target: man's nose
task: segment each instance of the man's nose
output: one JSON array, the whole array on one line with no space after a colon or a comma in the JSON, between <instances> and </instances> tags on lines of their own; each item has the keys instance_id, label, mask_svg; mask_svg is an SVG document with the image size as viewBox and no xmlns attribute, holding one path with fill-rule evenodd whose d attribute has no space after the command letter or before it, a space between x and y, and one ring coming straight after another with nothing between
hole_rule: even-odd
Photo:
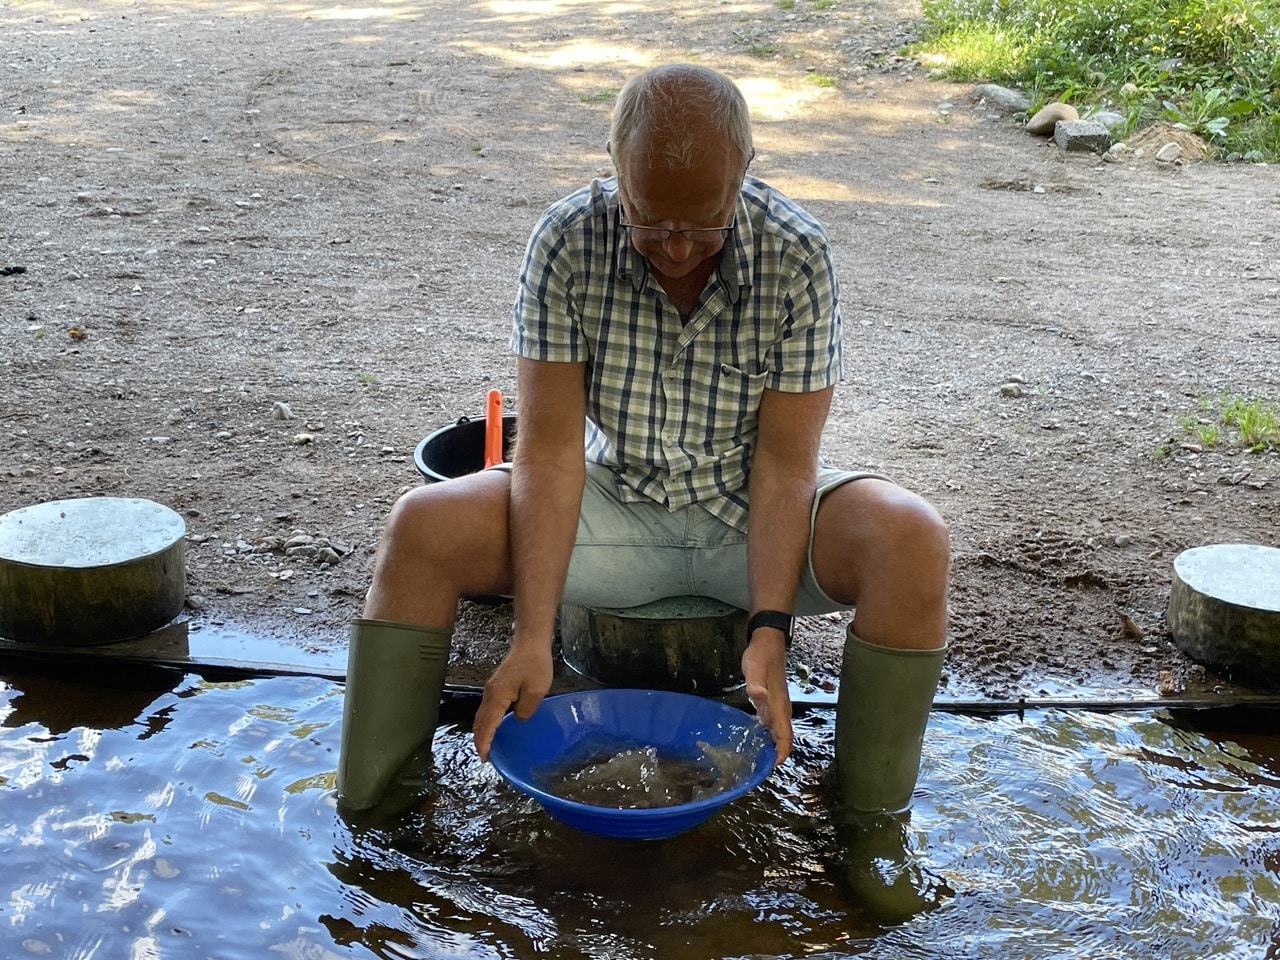
<instances>
[{"instance_id":1,"label":"man's nose","mask_svg":"<svg viewBox=\"0 0 1280 960\"><path fill-rule=\"evenodd\" d=\"M681 262L690 256L695 245L682 235L677 233L673 233L663 241L663 250L672 261Z\"/></svg>"}]
</instances>

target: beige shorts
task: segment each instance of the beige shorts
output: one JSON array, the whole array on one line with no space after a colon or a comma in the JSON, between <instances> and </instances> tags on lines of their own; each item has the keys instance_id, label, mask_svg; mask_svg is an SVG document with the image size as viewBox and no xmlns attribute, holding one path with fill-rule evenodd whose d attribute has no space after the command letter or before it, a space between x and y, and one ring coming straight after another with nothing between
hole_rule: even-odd
<instances>
[{"instance_id":1,"label":"beige shorts","mask_svg":"<svg viewBox=\"0 0 1280 960\"><path fill-rule=\"evenodd\" d=\"M622 502L614 475L608 468L589 462L575 547L570 562L563 602L594 607L625 608L677 596L710 597L743 609L748 609L746 534L731 527L696 504L672 512L657 502ZM797 615L812 615L850 608L827 597L815 580L811 551L794 610ZM817 511L823 496L845 482L882 475L821 466L810 518L810 545Z\"/></svg>"}]
</instances>

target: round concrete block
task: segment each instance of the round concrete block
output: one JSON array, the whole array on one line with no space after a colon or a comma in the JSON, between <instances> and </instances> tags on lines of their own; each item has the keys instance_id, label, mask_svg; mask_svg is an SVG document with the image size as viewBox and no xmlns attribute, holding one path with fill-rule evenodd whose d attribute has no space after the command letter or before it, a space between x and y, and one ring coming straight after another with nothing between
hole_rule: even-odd
<instances>
[{"instance_id":1,"label":"round concrete block","mask_svg":"<svg viewBox=\"0 0 1280 960\"><path fill-rule=\"evenodd\" d=\"M1233 681L1253 686L1280 688L1280 549L1252 544L1217 544L1187 549L1176 558L1167 621L1176 646L1188 656Z\"/></svg>"},{"instance_id":2,"label":"round concrete block","mask_svg":"<svg viewBox=\"0 0 1280 960\"><path fill-rule=\"evenodd\" d=\"M560 636L565 662L579 674L604 685L716 694L742 685L741 658L746 646L746 611L708 598L677 597L629 608L598 608L565 604L560 609Z\"/></svg>"},{"instance_id":3,"label":"round concrete block","mask_svg":"<svg viewBox=\"0 0 1280 960\"><path fill-rule=\"evenodd\" d=\"M16 642L79 645L128 639L145 634L172 620L181 611L185 598L185 523L174 510L144 499L98 497L55 501L22 508L0 517L0 636Z\"/></svg>"}]
</instances>

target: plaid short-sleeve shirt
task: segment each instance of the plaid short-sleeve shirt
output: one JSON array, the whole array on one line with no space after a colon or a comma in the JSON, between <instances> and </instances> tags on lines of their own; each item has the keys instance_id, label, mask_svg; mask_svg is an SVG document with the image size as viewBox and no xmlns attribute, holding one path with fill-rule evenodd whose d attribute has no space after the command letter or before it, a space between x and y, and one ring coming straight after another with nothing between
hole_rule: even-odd
<instances>
[{"instance_id":1,"label":"plaid short-sleeve shirt","mask_svg":"<svg viewBox=\"0 0 1280 960\"><path fill-rule=\"evenodd\" d=\"M762 391L809 392L835 385L841 375L841 330L837 283L824 230L805 210L758 179L747 178L739 196L735 229L689 321L685 325L621 227L615 178L594 181L546 210L532 234L521 271L511 344L518 356L544 362L586 362L588 373L586 457L613 469L624 501L654 500L673 510L695 502L740 531L747 527L746 489Z\"/></svg>"}]
</instances>

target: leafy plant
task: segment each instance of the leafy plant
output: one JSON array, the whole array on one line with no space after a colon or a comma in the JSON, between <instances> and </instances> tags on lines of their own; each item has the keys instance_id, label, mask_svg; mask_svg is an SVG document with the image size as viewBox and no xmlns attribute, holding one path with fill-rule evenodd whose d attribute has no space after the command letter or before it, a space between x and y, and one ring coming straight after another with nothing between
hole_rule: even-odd
<instances>
[{"instance_id":1,"label":"leafy plant","mask_svg":"<svg viewBox=\"0 0 1280 960\"><path fill-rule=\"evenodd\" d=\"M1159 119L1180 123L1207 138L1225 159L1280 160L1280 4L1275 0L922 0L928 34L910 51L941 74L956 80L989 80L1023 85L1037 103L1063 99L1083 107L1122 104L1130 128Z\"/></svg>"}]
</instances>

